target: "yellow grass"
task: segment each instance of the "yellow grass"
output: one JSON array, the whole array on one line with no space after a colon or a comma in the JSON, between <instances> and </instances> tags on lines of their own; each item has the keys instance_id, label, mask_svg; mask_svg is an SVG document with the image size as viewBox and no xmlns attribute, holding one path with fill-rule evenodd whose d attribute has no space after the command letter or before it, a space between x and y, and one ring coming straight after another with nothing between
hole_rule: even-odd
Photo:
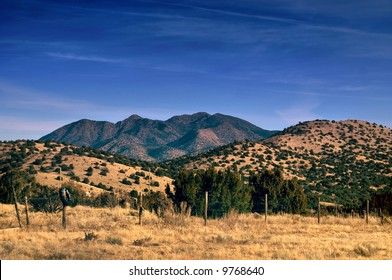
<instances>
[{"instance_id":1,"label":"yellow grass","mask_svg":"<svg viewBox=\"0 0 392 280\"><path fill-rule=\"evenodd\" d=\"M223 219L209 220L206 228L203 221L199 218L166 214L162 219L151 213L144 214L142 227L138 225L138 218L134 210L120 208L110 209L96 209L80 206L68 209L68 226L65 231L61 225L61 213L46 215L42 213L30 213L30 228L8 230L18 226L13 205L0 205L0 258L4 260L27 259L45 260L49 259L106 260L135 259L139 260L162 259L168 260L233 259L247 260L258 259L276 260L297 259L315 260L366 259L371 260L392 259L392 224L381 224L378 218L371 217L368 226L363 219L353 218L322 217L322 225L317 225L317 218L292 215L270 216L266 226L263 216L256 214L239 215L234 213ZM20 205L21 211L25 210Z\"/></svg>"},{"instance_id":2,"label":"yellow grass","mask_svg":"<svg viewBox=\"0 0 392 280\"><path fill-rule=\"evenodd\" d=\"M86 156L75 155L64 155L62 158L64 164L68 165L73 164L74 166L73 173L82 180L87 177L90 182L94 182L95 184L102 183L108 186L113 186L118 191L124 191L128 192L134 189L140 192L150 184L150 181L142 177L139 185L133 184L131 187L120 183L125 178L129 179L129 176L134 173L143 171L147 176L151 175L151 181L159 183L159 187L154 187L154 190L164 191L167 184L172 185L172 179L164 176L161 177L157 176L152 172L144 171L139 167L132 167L117 163L110 163L105 160L95 158ZM38 183L50 186L59 186L60 182L56 178L60 175L56 172L43 173L38 171L35 177ZM100 194L103 190L90 185L79 182L78 184L83 190L88 191L93 195ZM61 144L56 150L56 152L52 152L46 155L47 160L44 162L43 166L47 167L51 165L51 159L65 146ZM38 153L25 160L24 168L27 169L29 165L33 163L37 158L42 158L42 154ZM93 167L106 168L109 171L105 177L99 174L101 170ZM46 149L43 143L37 143L36 148L41 152ZM89 167L93 168L93 176L86 176L86 171ZM63 172L62 175L67 181L69 179L68 172ZM105 167L101 165L105 163Z\"/></svg>"}]
</instances>

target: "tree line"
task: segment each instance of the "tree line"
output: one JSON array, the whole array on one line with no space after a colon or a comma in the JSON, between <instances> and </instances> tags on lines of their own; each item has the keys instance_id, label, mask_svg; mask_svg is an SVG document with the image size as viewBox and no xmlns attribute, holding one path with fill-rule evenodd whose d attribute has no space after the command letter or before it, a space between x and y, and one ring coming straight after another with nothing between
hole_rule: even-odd
<instances>
[{"instance_id":1,"label":"tree line","mask_svg":"<svg viewBox=\"0 0 392 280\"><path fill-rule=\"evenodd\" d=\"M145 190L143 194L144 209L158 213L173 208L179 211L184 209L184 204L192 215L203 216L205 209L205 193L208 192L208 216L215 218L221 217L232 211L240 213L254 212L263 213L265 208L265 195L268 194L268 208L271 213L282 213L303 214L309 211L308 199L302 186L298 184L296 179L285 179L280 169L264 170L254 173L250 173L249 177L244 177L230 169L218 170L211 167L206 170L179 170L174 182L174 188L166 187L166 194L149 190ZM34 211L51 212L59 211L61 207L57 189L38 184L31 175L24 171L14 170L0 176L0 203L14 203L13 189L19 202L23 202L25 197L29 197L29 202ZM63 183L70 191L72 199L71 206L80 205L86 205L96 207L114 207L128 203L137 208L137 201L141 194L134 190L126 194L122 194L106 191L94 197L87 197L73 181ZM384 187L372 192L369 200L374 210L382 210L384 214L392 215L392 179L388 180Z\"/></svg>"},{"instance_id":2,"label":"tree line","mask_svg":"<svg viewBox=\"0 0 392 280\"><path fill-rule=\"evenodd\" d=\"M205 208L205 192L208 192L208 216L213 217L220 217L233 210L240 213L251 212L264 212L265 194L267 194L270 198L269 210L274 213L305 213L307 206L307 201L303 188L298 185L296 180L284 179L283 174L279 169L269 170L265 170L258 173L251 173L248 180L244 179L240 174L229 169L223 170L217 170L211 167L206 170L181 170L174 182L174 193L167 187L166 192L168 196L173 202L177 209L181 209L181 204L185 202L193 215L201 216L204 212Z\"/></svg>"}]
</instances>

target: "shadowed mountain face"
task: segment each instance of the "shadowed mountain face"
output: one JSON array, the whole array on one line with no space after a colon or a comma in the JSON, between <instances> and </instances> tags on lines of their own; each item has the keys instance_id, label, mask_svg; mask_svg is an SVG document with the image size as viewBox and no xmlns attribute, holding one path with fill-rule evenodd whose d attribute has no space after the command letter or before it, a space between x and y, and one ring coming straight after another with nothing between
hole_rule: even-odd
<instances>
[{"instance_id":1,"label":"shadowed mountain face","mask_svg":"<svg viewBox=\"0 0 392 280\"><path fill-rule=\"evenodd\" d=\"M275 131L264 130L244 120L230 116L219 114L197 113L192 115L175 116L166 121L153 120L134 115L120 122L114 123L102 121L82 120L64 126L41 138L42 141L50 140L68 143L80 146L86 146L124 155L137 159L153 161L160 161L175 158L187 154L204 151L236 141L248 140L255 141L261 140L272 135Z\"/></svg>"}]
</instances>

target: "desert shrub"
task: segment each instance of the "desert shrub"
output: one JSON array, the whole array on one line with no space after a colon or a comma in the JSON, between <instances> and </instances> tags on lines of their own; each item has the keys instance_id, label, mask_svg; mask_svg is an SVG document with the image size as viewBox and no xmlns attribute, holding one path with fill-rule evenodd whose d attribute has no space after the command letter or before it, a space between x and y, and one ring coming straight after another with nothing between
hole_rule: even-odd
<instances>
[{"instance_id":1,"label":"desert shrub","mask_svg":"<svg viewBox=\"0 0 392 280\"><path fill-rule=\"evenodd\" d=\"M181 227L185 227L189 225L189 217L184 215L180 213L175 213L168 211L167 211L162 214L161 218L163 222L166 226L169 226L174 227L172 226Z\"/></svg>"},{"instance_id":2,"label":"desert shrub","mask_svg":"<svg viewBox=\"0 0 392 280\"><path fill-rule=\"evenodd\" d=\"M84 241L92 241L98 239L98 235L92 232L85 232L85 236Z\"/></svg>"},{"instance_id":3,"label":"desert shrub","mask_svg":"<svg viewBox=\"0 0 392 280\"><path fill-rule=\"evenodd\" d=\"M152 186L157 187L161 186L160 185L159 182L155 181L154 181L152 185Z\"/></svg>"},{"instance_id":4,"label":"desert shrub","mask_svg":"<svg viewBox=\"0 0 392 280\"><path fill-rule=\"evenodd\" d=\"M109 174L109 169L107 167L103 167L105 168L102 168L101 172L99 174L103 176L107 176L108 172Z\"/></svg>"},{"instance_id":5,"label":"desert shrub","mask_svg":"<svg viewBox=\"0 0 392 280\"><path fill-rule=\"evenodd\" d=\"M138 198L139 195L137 191L135 190L133 190L129 193L130 197L134 198Z\"/></svg>"},{"instance_id":6,"label":"desert shrub","mask_svg":"<svg viewBox=\"0 0 392 280\"><path fill-rule=\"evenodd\" d=\"M59 198L58 190L54 188L51 188L45 185L38 185L37 187L31 196L29 200L29 202L31 206L32 211L48 213L54 213L60 211L62 207L62 204Z\"/></svg>"},{"instance_id":7,"label":"desert shrub","mask_svg":"<svg viewBox=\"0 0 392 280\"><path fill-rule=\"evenodd\" d=\"M123 240L119 237L118 237L111 236L107 237L105 241L109 244L114 245L121 245L119 246L123 245Z\"/></svg>"},{"instance_id":8,"label":"desert shrub","mask_svg":"<svg viewBox=\"0 0 392 280\"><path fill-rule=\"evenodd\" d=\"M29 201L32 211L48 213L54 213L59 211L62 209L62 205L61 201L59 197L59 192L58 188L49 187L45 185L41 185L37 184L37 185L32 191ZM85 205L89 204L88 198L73 181L70 181L62 184L62 186L66 188L70 194L71 200L69 206L73 207L77 205Z\"/></svg>"},{"instance_id":9,"label":"desert shrub","mask_svg":"<svg viewBox=\"0 0 392 280\"><path fill-rule=\"evenodd\" d=\"M88 176L92 176L93 174L93 168L91 167L89 167L86 172L87 177Z\"/></svg>"},{"instance_id":10,"label":"desert shrub","mask_svg":"<svg viewBox=\"0 0 392 280\"><path fill-rule=\"evenodd\" d=\"M113 208L117 206L118 206L118 200L116 196L113 192L103 192L96 197L93 204L94 204L95 207L108 207Z\"/></svg>"},{"instance_id":11,"label":"desert shrub","mask_svg":"<svg viewBox=\"0 0 392 280\"><path fill-rule=\"evenodd\" d=\"M354 251L357 255L368 258L372 256L376 253L377 253L377 249L375 248L370 244L361 244L363 245L359 245L353 249L355 250Z\"/></svg>"},{"instance_id":12,"label":"desert shrub","mask_svg":"<svg viewBox=\"0 0 392 280\"><path fill-rule=\"evenodd\" d=\"M127 185L132 185L132 182L126 178L122 178L124 179L121 181L122 184Z\"/></svg>"},{"instance_id":13,"label":"desert shrub","mask_svg":"<svg viewBox=\"0 0 392 280\"><path fill-rule=\"evenodd\" d=\"M166 195L159 191L157 192L150 191L143 195L143 208L151 212L155 213L159 216L161 216L163 212L170 210L174 207L173 206L172 202L166 197Z\"/></svg>"},{"instance_id":14,"label":"desert shrub","mask_svg":"<svg viewBox=\"0 0 392 280\"><path fill-rule=\"evenodd\" d=\"M142 246L147 245L145 244L149 242L153 239L150 237L146 237L144 238L135 240L132 244L132 245L137 246Z\"/></svg>"}]
</instances>

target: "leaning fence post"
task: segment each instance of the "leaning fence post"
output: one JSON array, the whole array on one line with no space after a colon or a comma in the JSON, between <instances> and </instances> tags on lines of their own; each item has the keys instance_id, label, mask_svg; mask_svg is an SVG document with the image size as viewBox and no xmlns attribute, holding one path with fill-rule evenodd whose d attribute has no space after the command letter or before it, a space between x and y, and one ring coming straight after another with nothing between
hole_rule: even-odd
<instances>
[{"instance_id":1,"label":"leaning fence post","mask_svg":"<svg viewBox=\"0 0 392 280\"><path fill-rule=\"evenodd\" d=\"M28 200L26 195L25 198L25 207L26 221L26 225L29 226L29 221L28 206Z\"/></svg>"},{"instance_id":2,"label":"leaning fence post","mask_svg":"<svg viewBox=\"0 0 392 280\"><path fill-rule=\"evenodd\" d=\"M205 195L205 204L204 219L204 225L207 226L208 210L208 193L206 190Z\"/></svg>"},{"instance_id":3,"label":"leaning fence post","mask_svg":"<svg viewBox=\"0 0 392 280\"><path fill-rule=\"evenodd\" d=\"M320 197L318 199L318 224L320 224L320 218L321 212L320 214L321 210Z\"/></svg>"},{"instance_id":4,"label":"leaning fence post","mask_svg":"<svg viewBox=\"0 0 392 280\"><path fill-rule=\"evenodd\" d=\"M16 192L13 184L11 182L13 193L15 205L15 208L16 212L19 225L20 228L22 228L21 220L19 211L18 207L17 203L18 204Z\"/></svg>"},{"instance_id":5,"label":"leaning fence post","mask_svg":"<svg viewBox=\"0 0 392 280\"><path fill-rule=\"evenodd\" d=\"M268 194L265 194L265 223L267 223L268 213Z\"/></svg>"}]
</instances>

